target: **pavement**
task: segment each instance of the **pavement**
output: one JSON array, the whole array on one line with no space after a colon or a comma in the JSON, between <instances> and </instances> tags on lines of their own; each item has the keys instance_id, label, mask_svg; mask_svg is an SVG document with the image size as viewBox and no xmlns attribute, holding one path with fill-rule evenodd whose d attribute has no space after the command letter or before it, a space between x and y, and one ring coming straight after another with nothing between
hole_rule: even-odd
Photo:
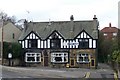
<instances>
[{"instance_id":1,"label":"pavement","mask_svg":"<svg viewBox=\"0 0 120 80\"><path fill-rule=\"evenodd\" d=\"M21 74L22 73L24 73L26 75L38 77L44 77L55 78L53 77L58 78L114 78L114 72L110 66L106 64L100 63L98 65L98 69L93 69L77 68L58 68L42 67L14 67L2 66L8 70L12 71L16 72L15 71Z\"/></svg>"},{"instance_id":2,"label":"pavement","mask_svg":"<svg viewBox=\"0 0 120 80\"><path fill-rule=\"evenodd\" d=\"M99 63L98 65L98 69L113 69L107 64L103 63Z\"/></svg>"},{"instance_id":3,"label":"pavement","mask_svg":"<svg viewBox=\"0 0 120 80\"><path fill-rule=\"evenodd\" d=\"M2 66L0 64L0 80L2 79Z\"/></svg>"},{"instance_id":4,"label":"pavement","mask_svg":"<svg viewBox=\"0 0 120 80\"><path fill-rule=\"evenodd\" d=\"M5 71L6 69L8 73L9 70L9 72L19 74L17 76L22 73L23 74L27 76L24 76L24 77L28 76L26 77L36 77L40 78L38 77L43 78L80 78L84 77L85 72L74 71L72 70L69 71L67 70L68 71L64 70L56 69L50 68L52 69L42 68L34 68L36 67L32 68L34 67L30 68L32 67L27 67L23 68L22 66L22 68L18 67L9 67L3 66ZM3 75L4 76L6 73Z\"/></svg>"}]
</instances>

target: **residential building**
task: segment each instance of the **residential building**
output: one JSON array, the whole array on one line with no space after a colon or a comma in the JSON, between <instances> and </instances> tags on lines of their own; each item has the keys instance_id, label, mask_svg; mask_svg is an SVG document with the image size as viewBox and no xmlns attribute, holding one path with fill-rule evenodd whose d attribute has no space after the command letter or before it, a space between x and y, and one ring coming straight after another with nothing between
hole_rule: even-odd
<instances>
[{"instance_id":1,"label":"residential building","mask_svg":"<svg viewBox=\"0 0 120 80\"><path fill-rule=\"evenodd\" d=\"M116 27L112 27L111 23L109 23L109 27L105 27L100 31L104 34L103 35L105 38L106 39L114 40L117 36L118 30L120 30Z\"/></svg>"},{"instance_id":2,"label":"residential building","mask_svg":"<svg viewBox=\"0 0 120 80\"><path fill-rule=\"evenodd\" d=\"M18 40L20 36L22 31L18 28L13 24L13 23L9 22L3 26L3 41L6 42L18 42ZM2 39L2 33L1 35L2 31L2 28L0 26L0 43Z\"/></svg>"},{"instance_id":3,"label":"residential building","mask_svg":"<svg viewBox=\"0 0 120 80\"><path fill-rule=\"evenodd\" d=\"M2 55L3 57L3 45L1 45L1 41L2 43L5 42L11 42L9 43L14 42L18 42L18 40L20 36L22 31L18 28L12 23L8 21L7 23L6 21L4 25L2 21L0 23L0 65L1 63L2 56L1 58ZM3 33L3 34L2 35L2 33ZM3 41L2 42L2 40L3 40ZM2 46L2 47L1 48L1 46Z\"/></svg>"},{"instance_id":4,"label":"residential building","mask_svg":"<svg viewBox=\"0 0 120 80\"><path fill-rule=\"evenodd\" d=\"M21 35L19 39L19 43L21 43L22 47L22 48L24 51L22 58L23 56L23 61L24 61L26 65L33 66L33 65L40 66L62 67L77 67L92 68L96 68L97 66L97 53L98 31L98 26L99 24L95 14L93 20L74 21L74 19L73 14L70 18L70 21L59 21L41 22L29 22L25 21L23 33Z\"/></svg>"},{"instance_id":5,"label":"residential building","mask_svg":"<svg viewBox=\"0 0 120 80\"><path fill-rule=\"evenodd\" d=\"M120 0L118 3L118 27L120 30Z\"/></svg>"}]
</instances>

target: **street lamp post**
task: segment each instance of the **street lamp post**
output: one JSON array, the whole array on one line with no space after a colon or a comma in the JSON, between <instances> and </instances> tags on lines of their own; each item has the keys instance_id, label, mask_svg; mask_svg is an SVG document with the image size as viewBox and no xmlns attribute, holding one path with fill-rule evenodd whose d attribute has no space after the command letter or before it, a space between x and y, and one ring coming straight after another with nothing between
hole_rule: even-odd
<instances>
[{"instance_id":1,"label":"street lamp post","mask_svg":"<svg viewBox=\"0 0 120 80\"><path fill-rule=\"evenodd\" d=\"M0 21L1 31L1 55L0 53L1 59L1 63L3 66L3 16Z\"/></svg>"}]
</instances>

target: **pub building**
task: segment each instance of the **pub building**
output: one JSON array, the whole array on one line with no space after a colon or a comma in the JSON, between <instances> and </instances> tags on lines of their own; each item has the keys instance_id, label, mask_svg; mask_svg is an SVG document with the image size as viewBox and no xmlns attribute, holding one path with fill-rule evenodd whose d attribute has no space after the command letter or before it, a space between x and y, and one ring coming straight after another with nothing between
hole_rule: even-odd
<instances>
[{"instance_id":1,"label":"pub building","mask_svg":"<svg viewBox=\"0 0 120 80\"><path fill-rule=\"evenodd\" d=\"M98 29L99 23L95 14L94 17L92 20L86 20L74 21L74 18L72 14L70 17L70 21L57 21L39 22L29 22L25 21L24 24L24 29L19 39L19 43L21 44L23 51L23 61L24 61L26 65L33 66L39 66L60 67L67 67L88 68L97 68L97 57L98 51L97 53L98 33Z\"/></svg>"}]
</instances>

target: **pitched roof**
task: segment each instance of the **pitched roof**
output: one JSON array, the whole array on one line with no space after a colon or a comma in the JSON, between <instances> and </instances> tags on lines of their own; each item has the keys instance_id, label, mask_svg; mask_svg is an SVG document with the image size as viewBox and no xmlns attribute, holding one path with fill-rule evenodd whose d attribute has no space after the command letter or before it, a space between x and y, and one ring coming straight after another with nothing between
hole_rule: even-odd
<instances>
[{"instance_id":1,"label":"pitched roof","mask_svg":"<svg viewBox=\"0 0 120 80\"><path fill-rule=\"evenodd\" d=\"M57 32L66 39L71 39L70 33L71 29L71 21L53 21L51 22L33 22L27 23L27 26L26 31L23 32L20 37L19 40L23 40L31 31L33 31L42 39L46 39L52 32L56 30L57 31L59 31ZM89 20L87 21L73 21L73 35L72 39L74 39L74 37L75 37L83 30L85 30L89 35L95 39L96 39L96 35L98 35L98 33L96 33L97 29L96 32L93 26L94 26L94 22L93 20ZM96 30L98 25L97 23Z\"/></svg>"},{"instance_id":2,"label":"pitched roof","mask_svg":"<svg viewBox=\"0 0 120 80\"><path fill-rule=\"evenodd\" d=\"M101 30L101 31L105 33L111 33L118 32L118 28L114 27L106 27Z\"/></svg>"},{"instance_id":3,"label":"pitched roof","mask_svg":"<svg viewBox=\"0 0 120 80\"><path fill-rule=\"evenodd\" d=\"M111 23L109 23L109 27L104 27L101 31L105 33L111 33L118 32L119 29L116 27L112 27Z\"/></svg>"}]
</instances>

